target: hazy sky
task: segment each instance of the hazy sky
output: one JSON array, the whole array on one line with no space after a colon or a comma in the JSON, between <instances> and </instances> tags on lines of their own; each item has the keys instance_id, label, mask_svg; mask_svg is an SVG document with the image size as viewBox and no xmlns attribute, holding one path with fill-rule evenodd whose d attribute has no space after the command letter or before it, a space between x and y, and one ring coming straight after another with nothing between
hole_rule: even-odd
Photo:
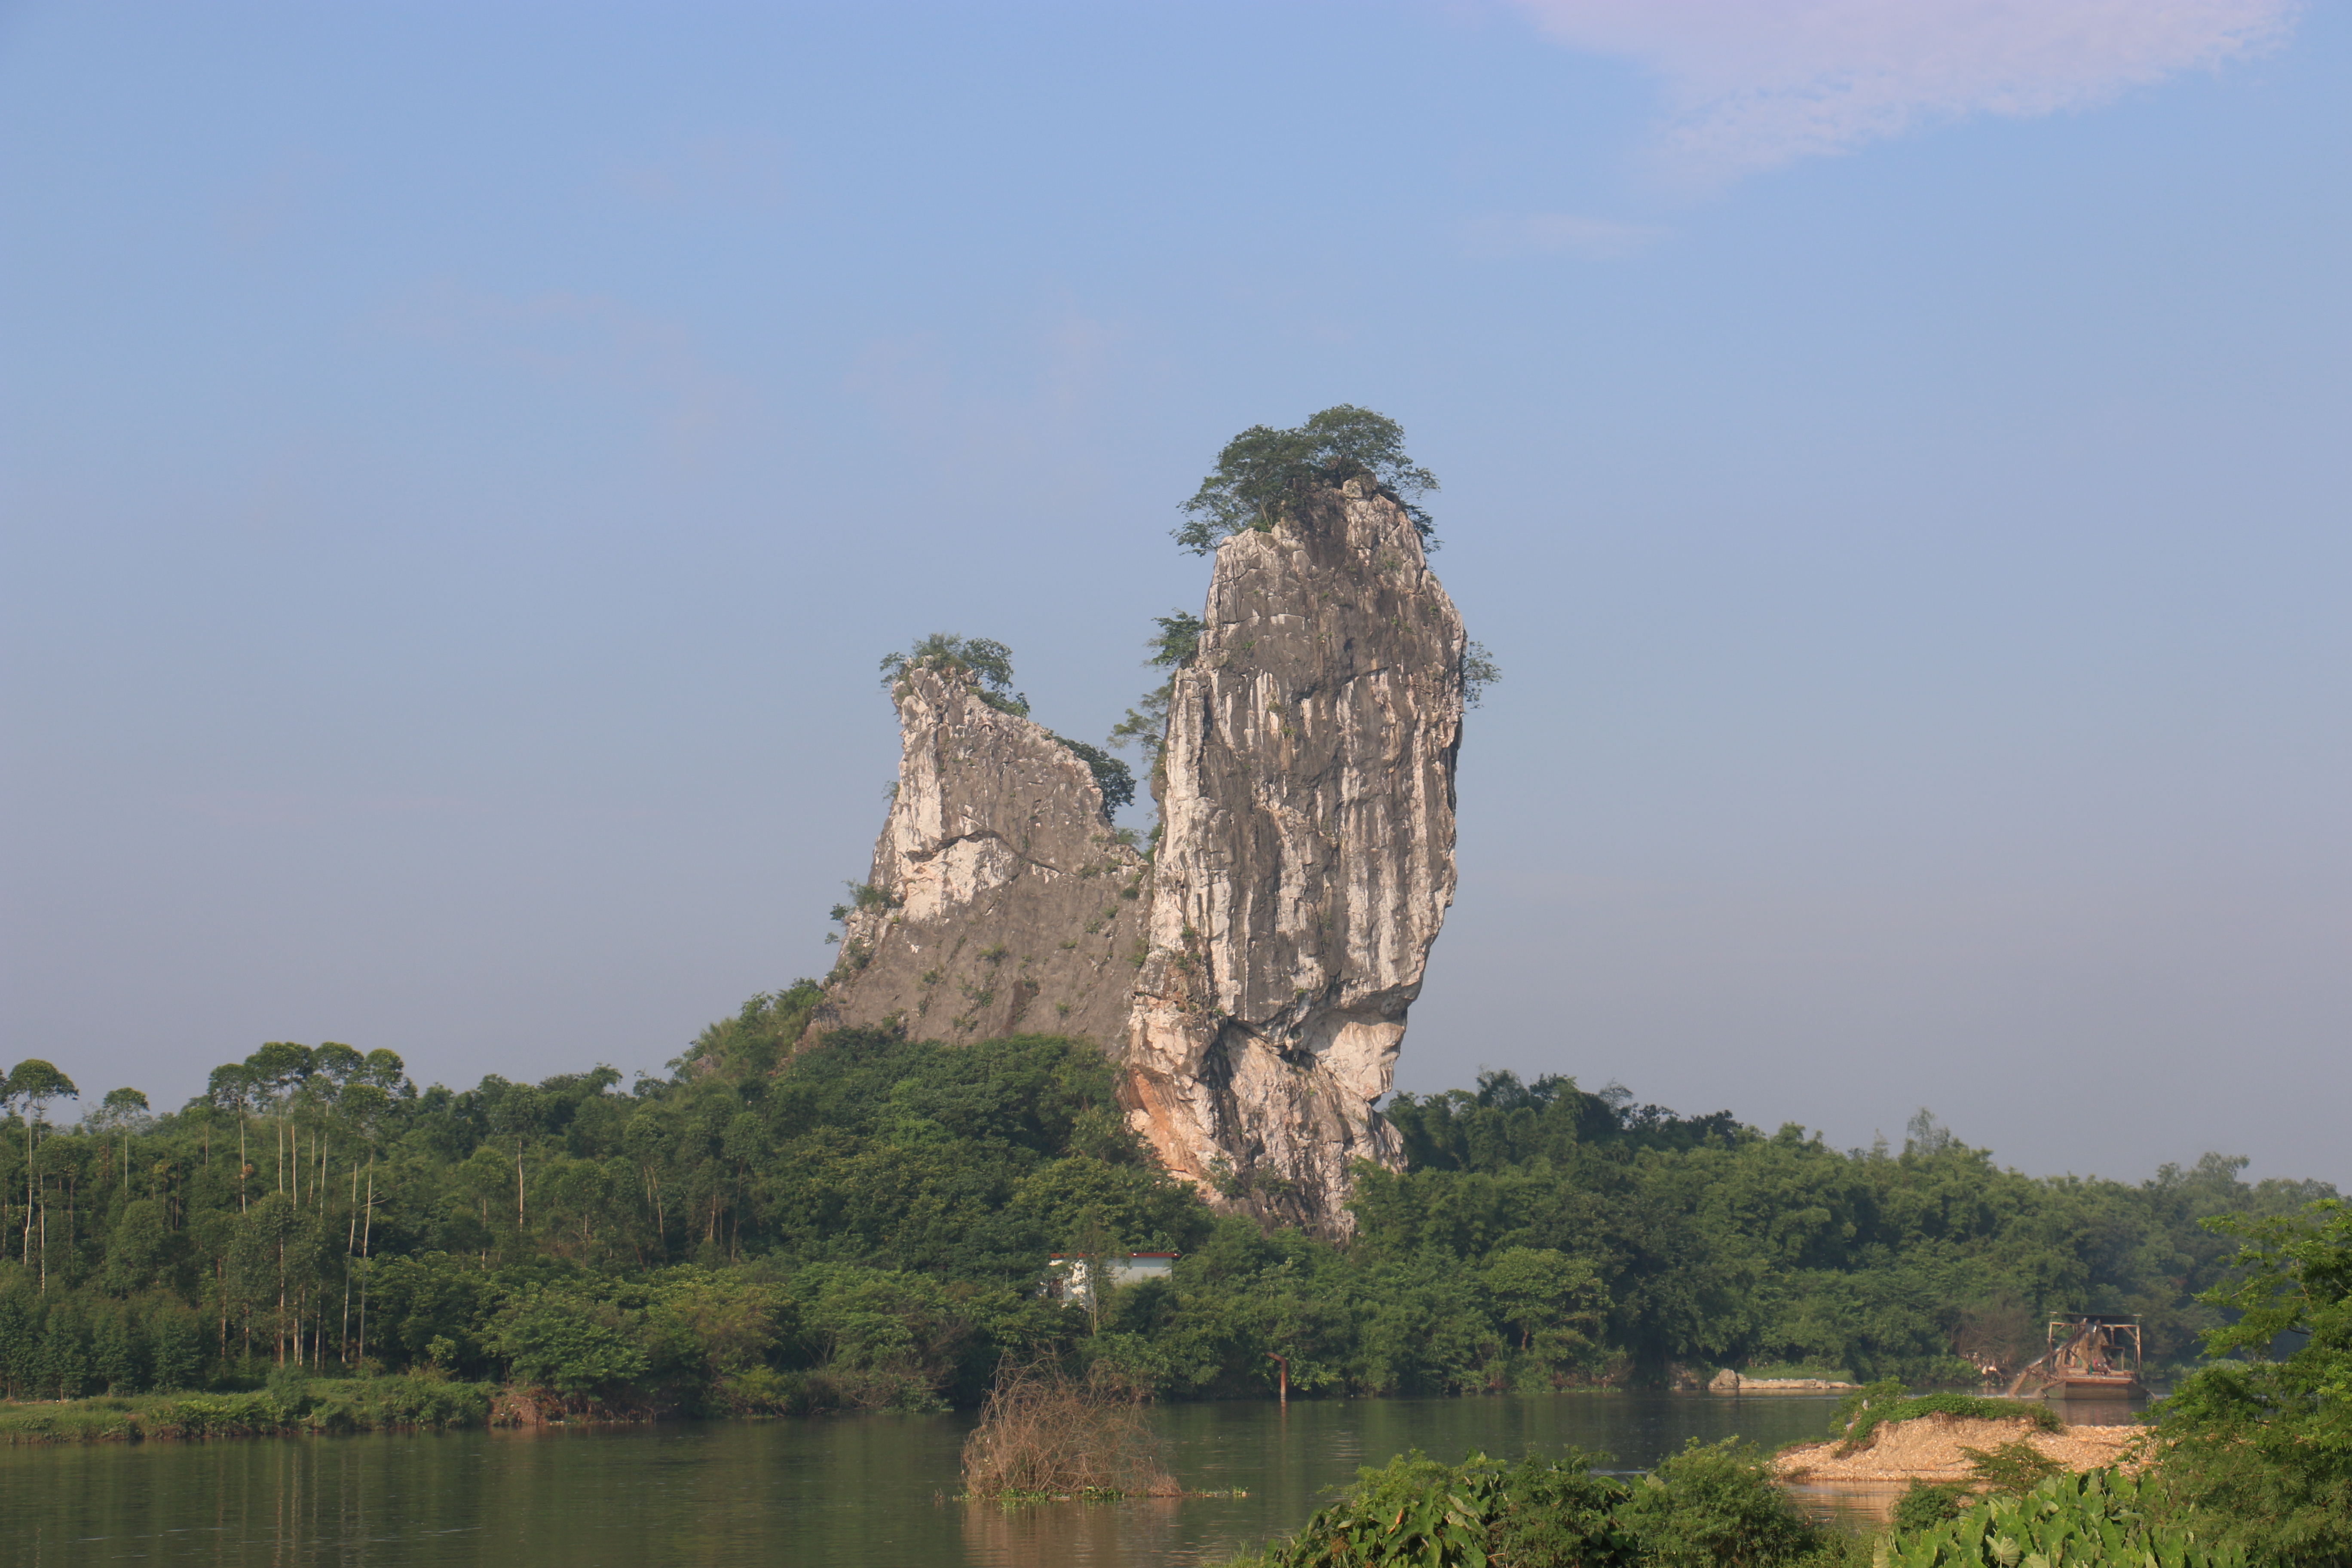
<instances>
[{"instance_id":1,"label":"hazy sky","mask_svg":"<svg viewBox=\"0 0 2352 1568\"><path fill-rule=\"evenodd\" d=\"M1864 1144L1923 1106L2021 1169L2140 1177L2213 1148L2352 1187L2352 5L2235 0L1441 0L1425 4L24 5L0 9L1 1056L52 1058L93 1095L124 1083L173 1104L266 1038L393 1047L423 1080L658 1067L747 994L823 969L826 909L866 868L897 752L876 660L933 628L1005 640L1042 722L1099 736L1142 689L1149 616L1201 603L1208 570L1166 533L1225 437L1349 400L1396 416L1440 478L1438 571L1506 671L1464 744L1460 894L1405 1046L1401 1085L1431 1090L1502 1066Z\"/></svg>"}]
</instances>

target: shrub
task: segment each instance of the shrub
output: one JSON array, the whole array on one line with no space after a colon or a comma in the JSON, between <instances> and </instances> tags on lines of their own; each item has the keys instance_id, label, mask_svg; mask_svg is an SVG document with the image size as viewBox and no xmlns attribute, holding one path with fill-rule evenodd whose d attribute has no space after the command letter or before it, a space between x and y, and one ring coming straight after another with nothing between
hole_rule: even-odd
<instances>
[{"instance_id":1,"label":"shrub","mask_svg":"<svg viewBox=\"0 0 2352 1568\"><path fill-rule=\"evenodd\" d=\"M1338 1568L1341 1565L1414 1564L1438 1568L1484 1564L1490 1529L1504 1509L1499 1468L1475 1454L1458 1468L1431 1460L1417 1450L1392 1459L1386 1467L1360 1469L1358 1483L1342 1500L1318 1511L1294 1538L1271 1549L1261 1560L1269 1568Z\"/></svg>"},{"instance_id":2,"label":"shrub","mask_svg":"<svg viewBox=\"0 0 2352 1568\"><path fill-rule=\"evenodd\" d=\"M1876 1426L1883 1422L1901 1422L1937 1413L1961 1419L2003 1420L2026 1419L2044 1430L2063 1430L2063 1423L2046 1406L2032 1402L1979 1397L1953 1393L1937 1393L1906 1398L1899 1381L1889 1379L1873 1383L1843 1397L1838 1405L1832 1433L1843 1436L1839 1455L1852 1454L1868 1447Z\"/></svg>"},{"instance_id":3,"label":"shrub","mask_svg":"<svg viewBox=\"0 0 2352 1568\"><path fill-rule=\"evenodd\" d=\"M2207 1220L2207 1227L2246 1238L2232 1262L2235 1277L2198 1299L2231 1311L2235 1321L2206 1334L2208 1355L2245 1355L2210 1364L2189 1378L2156 1411L2160 1468L2174 1497L2222 1539L2243 1545L2263 1560L2291 1565L2352 1563L2352 1210L2336 1199L2310 1203L2300 1215Z\"/></svg>"},{"instance_id":4,"label":"shrub","mask_svg":"<svg viewBox=\"0 0 2352 1568\"><path fill-rule=\"evenodd\" d=\"M2023 1497L1991 1499L1947 1521L1924 1529L1897 1529L1886 1543L1881 1564L1885 1568L2015 1568L2020 1564L2110 1563L2135 1568L2247 1568L2243 1550L2220 1548L2152 1517L2157 1486L2105 1470L2083 1474L2045 1479Z\"/></svg>"},{"instance_id":5,"label":"shrub","mask_svg":"<svg viewBox=\"0 0 2352 1568\"><path fill-rule=\"evenodd\" d=\"M1934 1529L1967 1513L1973 1501L1970 1489L1964 1483L1916 1480L1894 1503L1888 1521L1891 1533L1903 1534Z\"/></svg>"},{"instance_id":6,"label":"shrub","mask_svg":"<svg viewBox=\"0 0 2352 1568\"><path fill-rule=\"evenodd\" d=\"M1643 1562L1665 1568L1753 1568L1790 1560L1819 1549L1824 1542L1822 1530L1803 1517L1771 1479L1762 1452L1738 1437L1706 1446L1694 1437L1682 1452L1663 1461L1632 1494L1617 1517L1641 1542Z\"/></svg>"},{"instance_id":7,"label":"shrub","mask_svg":"<svg viewBox=\"0 0 2352 1568\"><path fill-rule=\"evenodd\" d=\"M2067 1472L2067 1467L2021 1441L2011 1441L1988 1451L1965 1446L1959 1451L1968 1458L1976 1484L1986 1492L2020 1497L2032 1491L2042 1479Z\"/></svg>"},{"instance_id":8,"label":"shrub","mask_svg":"<svg viewBox=\"0 0 2352 1568\"><path fill-rule=\"evenodd\" d=\"M964 1449L962 1466L966 1490L973 1497L1177 1495L1180 1489L1161 1461L1159 1438L1143 1415L1143 1394L1108 1376L1076 1380L1051 1363L1026 1364L1006 1363L1002 1368Z\"/></svg>"}]
</instances>

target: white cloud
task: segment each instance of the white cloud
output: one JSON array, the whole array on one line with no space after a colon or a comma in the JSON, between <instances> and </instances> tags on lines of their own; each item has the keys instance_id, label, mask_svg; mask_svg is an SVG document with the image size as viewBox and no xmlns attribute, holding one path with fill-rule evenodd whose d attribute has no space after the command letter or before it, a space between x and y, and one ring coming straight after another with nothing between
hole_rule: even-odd
<instances>
[{"instance_id":1,"label":"white cloud","mask_svg":"<svg viewBox=\"0 0 2352 1568\"><path fill-rule=\"evenodd\" d=\"M1643 59L1664 78L1672 109L1663 153L1684 174L1718 179L1896 134L1918 123L1979 112L2031 117L2099 103L2127 89L2241 57L2283 37L2301 0L1512 0L1554 38L1576 48Z\"/></svg>"}]
</instances>

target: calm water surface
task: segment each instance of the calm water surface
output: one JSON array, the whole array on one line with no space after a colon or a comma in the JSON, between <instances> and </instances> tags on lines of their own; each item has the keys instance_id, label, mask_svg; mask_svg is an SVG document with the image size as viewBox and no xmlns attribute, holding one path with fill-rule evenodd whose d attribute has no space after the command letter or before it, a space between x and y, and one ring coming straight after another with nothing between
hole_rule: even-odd
<instances>
[{"instance_id":1,"label":"calm water surface","mask_svg":"<svg viewBox=\"0 0 2352 1568\"><path fill-rule=\"evenodd\" d=\"M856 1565L859 1568L1147 1568L1210 1563L1296 1528L1357 1468L1414 1447L1449 1459L1477 1448L1502 1458L1571 1443L1616 1454L1619 1468L1645 1468L1694 1436L1708 1441L1737 1433L1769 1447L1825 1432L1833 1400L1612 1394L1533 1398L1175 1405L1156 1412L1180 1479L1193 1489L1246 1489L1249 1496L1007 1508L951 1502L969 1415L697 1425L582 1432L520 1432L0 1449L0 1559L29 1568L105 1563L403 1567L570 1568L646 1563Z\"/></svg>"}]
</instances>

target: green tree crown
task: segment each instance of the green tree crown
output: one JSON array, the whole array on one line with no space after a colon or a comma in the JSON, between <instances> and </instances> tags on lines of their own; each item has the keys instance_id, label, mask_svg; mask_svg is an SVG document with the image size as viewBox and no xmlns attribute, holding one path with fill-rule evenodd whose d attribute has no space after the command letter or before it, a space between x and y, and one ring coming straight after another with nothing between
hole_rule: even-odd
<instances>
[{"instance_id":1,"label":"green tree crown","mask_svg":"<svg viewBox=\"0 0 2352 1568\"><path fill-rule=\"evenodd\" d=\"M1177 542L1196 553L1208 553L1221 540L1245 530L1270 531L1312 490L1337 488L1351 479L1367 479L1410 516L1426 548L1435 548L1433 521L1415 498L1441 488L1434 475L1407 456L1401 425L1371 410L1343 404L1318 412L1299 426L1285 429L1254 425L1233 438L1219 453L1216 467L1181 510L1187 520L1172 531Z\"/></svg>"},{"instance_id":2,"label":"green tree crown","mask_svg":"<svg viewBox=\"0 0 2352 1568\"><path fill-rule=\"evenodd\" d=\"M1026 718L1030 706L1024 695L1013 690L1012 652L1004 644L987 638L968 638L955 633L935 632L917 640L907 652L891 652L880 661L881 685L890 690L904 680L908 670L919 668L969 677L980 700L1001 711Z\"/></svg>"}]
</instances>

